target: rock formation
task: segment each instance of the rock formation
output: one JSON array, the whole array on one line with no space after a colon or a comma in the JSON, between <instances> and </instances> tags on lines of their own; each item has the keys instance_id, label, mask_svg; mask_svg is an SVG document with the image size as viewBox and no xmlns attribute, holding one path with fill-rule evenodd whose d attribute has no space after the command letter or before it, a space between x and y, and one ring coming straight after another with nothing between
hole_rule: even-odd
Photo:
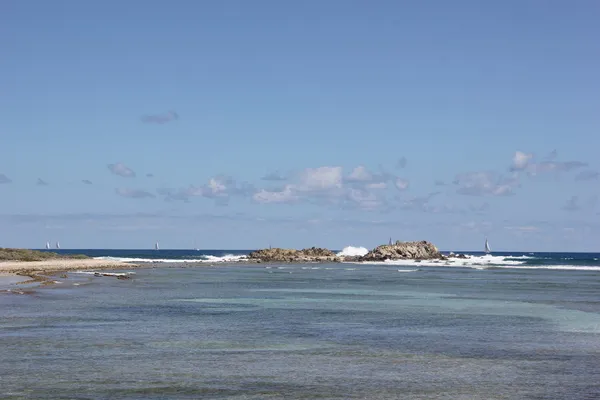
<instances>
[{"instance_id":1,"label":"rock formation","mask_svg":"<svg viewBox=\"0 0 600 400\"><path fill-rule=\"evenodd\" d=\"M311 247L313 248L301 249L303 250L275 248L263 249L252 252L248 255L248 259L260 262L341 262L340 258L334 253L328 249Z\"/></svg>"},{"instance_id":2,"label":"rock formation","mask_svg":"<svg viewBox=\"0 0 600 400\"><path fill-rule=\"evenodd\" d=\"M453 252L450 252L447 257L450 258L468 259L468 257L464 254L457 254Z\"/></svg>"},{"instance_id":3,"label":"rock formation","mask_svg":"<svg viewBox=\"0 0 600 400\"><path fill-rule=\"evenodd\" d=\"M410 242L403 242L397 241L393 244L381 245L372 250L364 256L360 257L359 261L380 261L406 259L422 260L441 259L446 259L432 243L426 241Z\"/></svg>"}]
</instances>

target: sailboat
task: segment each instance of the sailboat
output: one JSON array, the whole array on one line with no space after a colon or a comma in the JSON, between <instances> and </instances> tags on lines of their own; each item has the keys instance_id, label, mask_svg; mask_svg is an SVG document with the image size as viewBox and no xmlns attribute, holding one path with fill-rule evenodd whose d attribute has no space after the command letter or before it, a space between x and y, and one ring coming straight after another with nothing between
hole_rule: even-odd
<instances>
[{"instance_id":1,"label":"sailboat","mask_svg":"<svg viewBox=\"0 0 600 400\"><path fill-rule=\"evenodd\" d=\"M486 254L492 253L491 252L491 251L488 241L487 237L485 241L485 246L484 250Z\"/></svg>"},{"instance_id":2,"label":"sailboat","mask_svg":"<svg viewBox=\"0 0 600 400\"><path fill-rule=\"evenodd\" d=\"M159 250L159 247L158 240L155 244L155 250Z\"/></svg>"},{"instance_id":3,"label":"sailboat","mask_svg":"<svg viewBox=\"0 0 600 400\"><path fill-rule=\"evenodd\" d=\"M45 247L46 249L50 249L50 242L46 242L46 246Z\"/></svg>"},{"instance_id":4,"label":"sailboat","mask_svg":"<svg viewBox=\"0 0 600 400\"><path fill-rule=\"evenodd\" d=\"M56 249L60 249L60 244L57 240L56 245Z\"/></svg>"}]
</instances>

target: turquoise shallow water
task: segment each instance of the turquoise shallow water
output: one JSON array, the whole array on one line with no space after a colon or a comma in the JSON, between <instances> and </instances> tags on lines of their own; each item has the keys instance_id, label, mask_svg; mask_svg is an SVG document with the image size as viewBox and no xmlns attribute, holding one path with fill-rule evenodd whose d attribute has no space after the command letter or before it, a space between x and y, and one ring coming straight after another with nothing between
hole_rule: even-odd
<instances>
[{"instance_id":1,"label":"turquoise shallow water","mask_svg":"<svg viewBox=\"0 0 600 400\"><path fill-rule=\"evenodd\" d=\"M396 266L328 264L280 266L244 265L212 267L139 269L130 280L72 274L56 287L37 289L32 295L0 294L0 398L143 399L271 399L595 399L600 397L600 271L572 271L507 269L423 268L406 273Z\"/></svg>"}]
</instances>

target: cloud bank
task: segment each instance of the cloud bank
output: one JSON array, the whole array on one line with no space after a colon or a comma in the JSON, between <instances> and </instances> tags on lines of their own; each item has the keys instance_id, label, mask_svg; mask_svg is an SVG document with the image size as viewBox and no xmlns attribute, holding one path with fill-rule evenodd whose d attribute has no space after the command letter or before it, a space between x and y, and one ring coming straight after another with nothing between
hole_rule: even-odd
<instances>
[{"instance_id":1,"label":"cloud bank","mask_svg":"<svg viewBox=\"0 0 600 400\"><path fill-rule=\"evenodd\" d=\"M512 163L509 169L512 172L524 172L531 176L535 176L541 174L554 172L555 173L566 172L585 167L589 164L579 161L556 161L558 154L555 150L542 161L536 162L533 154L516 151L513 157Z\"/></svg>"}]
</instances>

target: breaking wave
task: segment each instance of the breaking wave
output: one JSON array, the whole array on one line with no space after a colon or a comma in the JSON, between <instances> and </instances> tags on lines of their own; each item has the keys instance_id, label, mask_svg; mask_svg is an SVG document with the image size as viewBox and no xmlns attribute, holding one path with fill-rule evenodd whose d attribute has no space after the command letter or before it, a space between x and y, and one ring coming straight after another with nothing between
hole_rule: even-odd
<instances>
[{"instance_id":1,"label":"breaking wave","mask_svg":"<svg viewBox=\"0 0 600 400\"><path fill-rule=\"evenodd\" d=\"M337 256L363 256L369 252L370 251L366 248L364 247L360 247L348 246L343 248L343 250L337 253Z\"/></svg>"},{"instance_id":2,"label":"breaking wave","mask_svg":"<svg viewBox=\"0 0 600 400\"><path fill-rule=\"evenodd\" d=\"M547 257L524 256L471 255L465 255L466 258L450 258L446 260L389 260L378 262L364 262L364 264L422 267L458 267L478 269L535 269L560 270L600 271L600 265L569 265L566 263L556 263L560 260L566 260L566 258L560 258L552 260Z\"/></svg>"},{"instance_id":3,"label":"breaking wave","mask_svg":"<svg viewBox=\"0 0 600 400\"><path fill-rule=\"evenodd\" d=\"M174 258L167 258L162 259L152 258L119 257L95 257L95 259L106 260L112 260L121 262L156 263L208 263L231 262L238 262L247 259L247 255L239 255L227 254L222 256L202 255L197 258L182 259Z\"/></svg>"}]
</instances>

